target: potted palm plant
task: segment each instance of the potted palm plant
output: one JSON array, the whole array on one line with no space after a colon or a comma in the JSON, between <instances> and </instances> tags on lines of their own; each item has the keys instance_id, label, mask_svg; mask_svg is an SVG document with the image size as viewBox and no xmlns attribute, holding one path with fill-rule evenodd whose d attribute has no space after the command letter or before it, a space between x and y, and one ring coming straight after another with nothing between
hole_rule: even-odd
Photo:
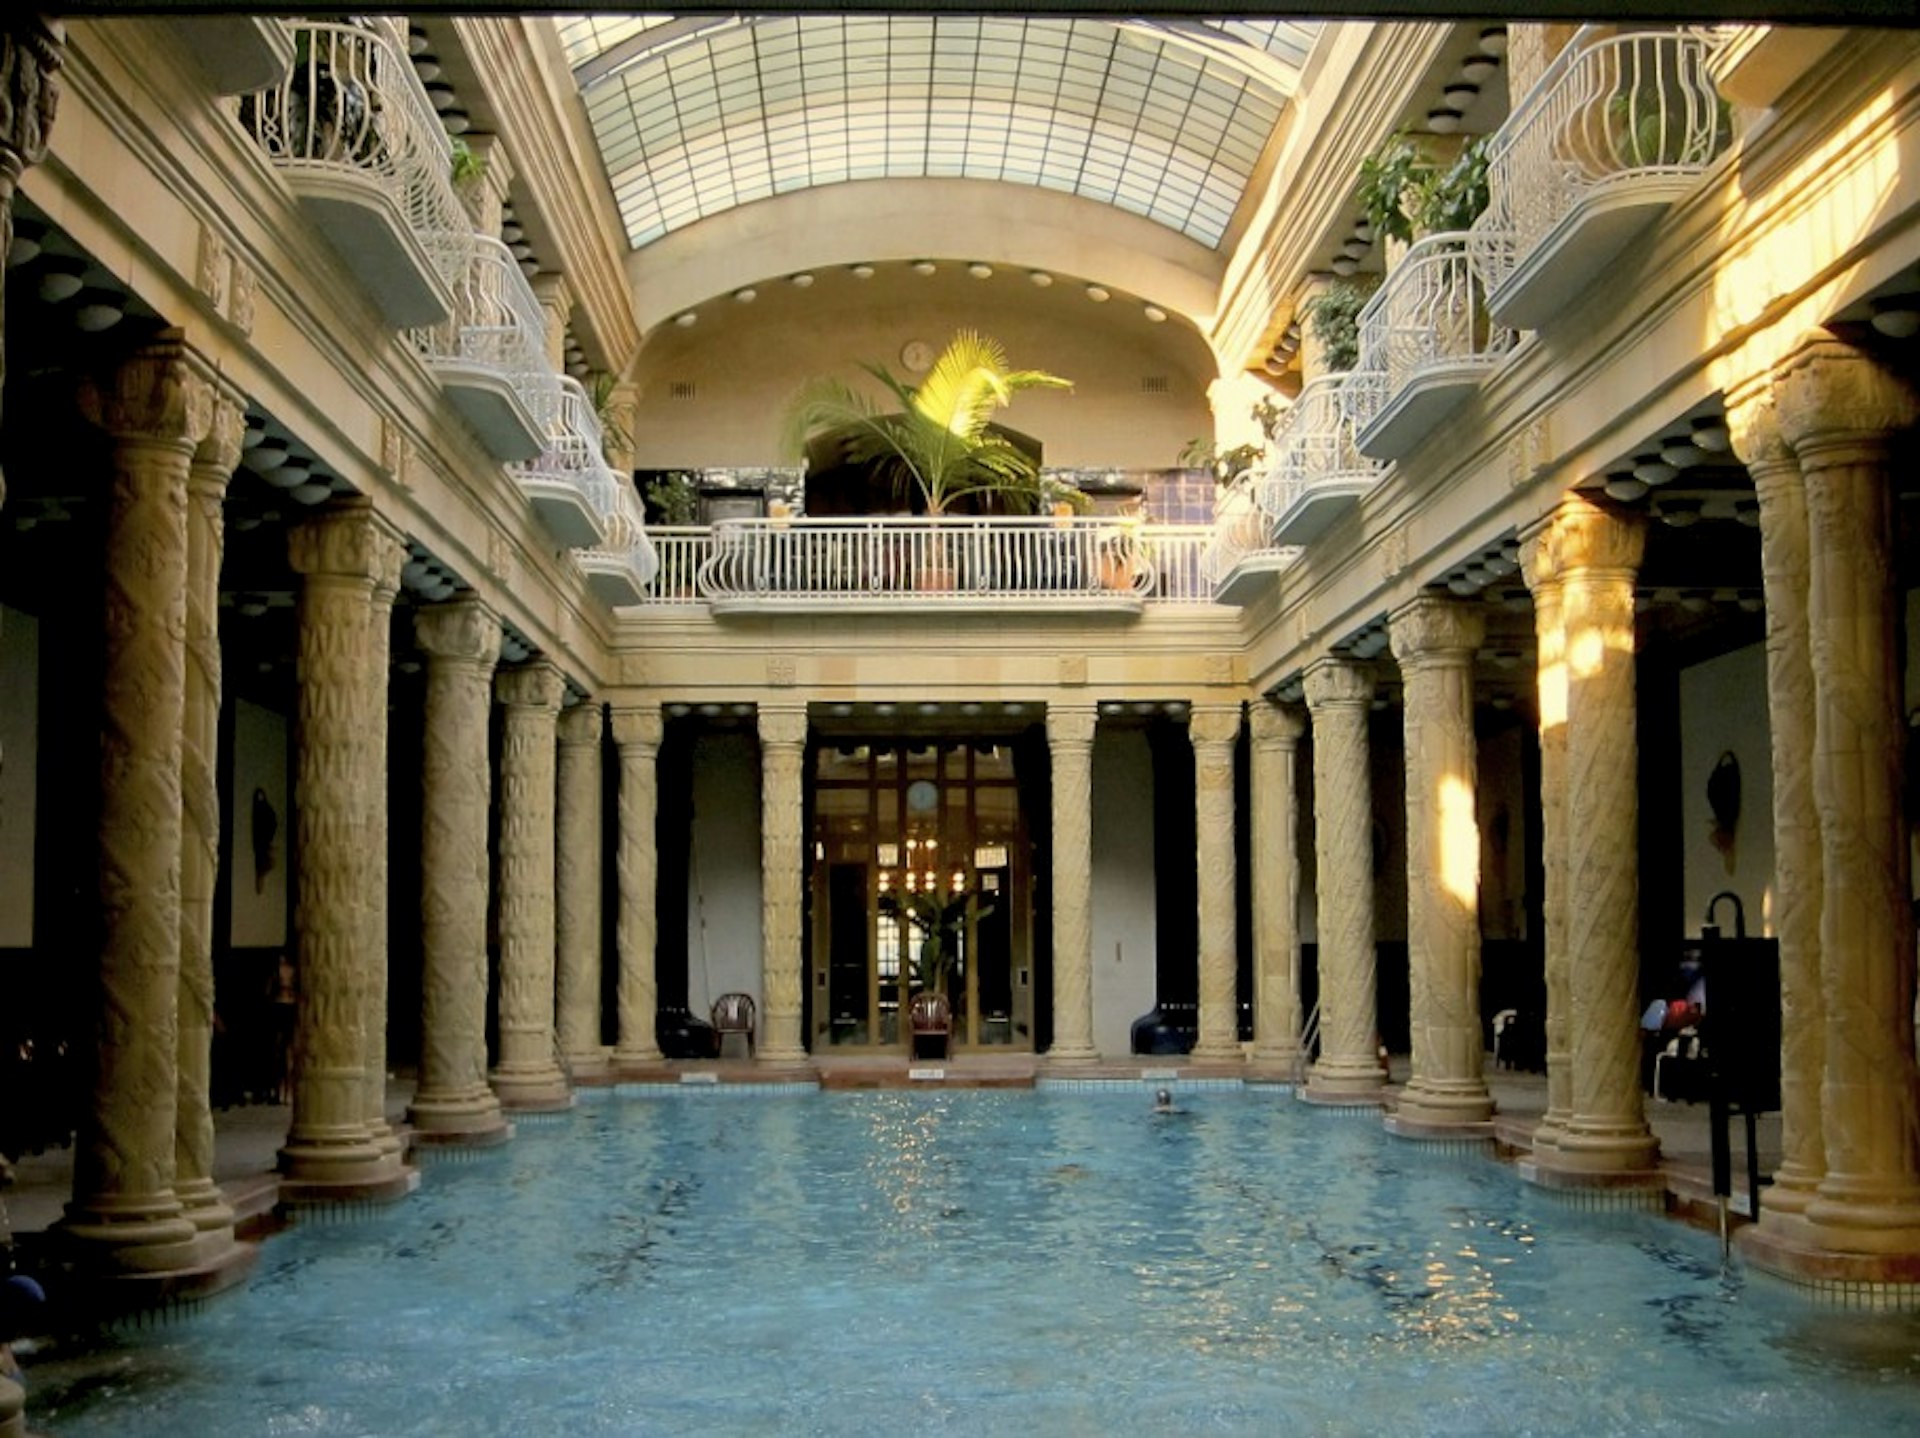
<instances>
[{"instance_id":1,"label":"potted palm plant","mask_svg":"<svg viewBox=\"0 0 1920 1438\"><path fill-rule=\"evenodd\" d=\"M883 405L838 377L820 377L806 382L789 403L783 425L783 447L793 458L802 458L808 440L825 432L841 432L848 462L875 466L897 485L917 496L927 516L942 516L963 496L988 493L1003 495L1014 508L1031 511L1044 495L1037 459L993 429L993 416L1023 390L1072 388L1070 381L1043 371L1011 368L1000 343L973 330L957 331L916 387L874 363L861 367L883 386L892 404Z\"/></svg>"}]
</instances>

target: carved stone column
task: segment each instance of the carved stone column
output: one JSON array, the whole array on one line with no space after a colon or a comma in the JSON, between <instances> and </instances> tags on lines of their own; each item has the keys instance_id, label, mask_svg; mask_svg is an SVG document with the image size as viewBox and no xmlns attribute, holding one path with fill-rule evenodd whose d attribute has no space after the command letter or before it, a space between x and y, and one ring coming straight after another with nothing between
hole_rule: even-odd
<instances>
[{"instance_id":1,"label":"carved stone column","mask_svg":"<svg viewBox=\"0 0 1920 1438\"><path fill-rule=\"evenodd\" d=\"M1319 941L1320 1057L1311 1070L1304 1098L1325 1103L1366 1104L1379 1102L1385 1075L1378 1055L1377 990L1368 723L1375 679L1368 664L1332 657L1318 662L1305 675L1305 695L1312 720Z\"/></svg>"},{"instance_id":2,"label":"carved stone column","mask_svg":"<svg viewBox=\"0 0 1920 1438\"><path fill-rule=\"evenodd\" d=\"M1536 639L1536 686L1541 802L1543 890L1542 901L1547 1107L1531 1138L1534 1153L1543 1153L1555 1145L1572 1108L1572 1009L1567 950L1566 755L1567 672L1560 575L1551 521L1522 543L1522 572L1533 599Z\"/></svg>"},{"instance_id":3,"label":"carved stone column","mask_svg":"<svg viewBox=\"0 0 1920 1438\"><path fill-rule=\"evenodd\" d=\"M599 702L589 701L563 711L559 721L558 786L557 913L556 917L557 1021L560 1049L572 1074L604 1071L607 1057L600 1035L602 828L601 749L604 713Z\"/></svg>"},{"instance_id":4,"label":"carved stone column","mask_svg":"<svg viewBox=\"0 0 1920 1438\"><path fill-rule=\"evenodd\" d=\"M536 662L498 673L495 687L505 711L500 783L499 856L499 1059L492 1082L501 1102L508 1109L551 1111L571 1106L572 1094L556 1059L555 1006L555 857L556 723L564 688L561 675L550 663Z\"/></svg>"},{"instance_id":5,"label":"carved stone column","mask_svg":"<svg viewBox=\"0 0 1920 1438\"><path fill-rule=\"evenodd\" d=\"M1651 1170L1659 1147L1646 1123L1640 1076L1638 884L1638 780L1634 587L1645 540L1645 516L1615 512L1577 493L1565 499L1553 517L1553 546L1559 565L1566 676L1565 763L1566 930L1571 1012L1571 1108L1553 1149L1539 1152L1537 1178L1552 1184L1558 1175L1629 1174Z\"/></svg>"},{"instance_id":6,"label":"carved stone column","mask_svg":"<svg viewBox=\"0 0 1920 1438\"><path fill-rule=\"evenodd\" d=\"M364 952L367 970L363 1109L371 1135L382 1150L400 1159L403 1148L386 1117L389 917L388 851L388 730L390 721L391 619L405 553L403 548L375 575L368 618L365 689L368 784L363 794L367 810L363 819L370 875L366 893L366 932Z\"/></svg>"},{"instance_id":7,"label":"carved stone column","mask_svg":"<svg viewBox=\"0 0 1920 1438\"><path fill-rule=\"evenodd\" d=\"M490 880L488 842L491 771L489 731L494 670L502 636L498 617L479 600L468 599L421 609L415 615L416 640L427 659L422 766L422 1032L419 1080L408 1116L418 1143L478 1146L502 1142L513 1134L487 1081L486 1014L488 986L487 924Z\"/></svg>"},{"instance_id":8,"label":"carved stone column","mask_svg":"<svg viewBox=\"0 0 1920 1438\"><path fill-rule=\"evenodd\" d=\"M1052 999L1053 1037L1046 1056L1053 1062L1081 1063L1098 1057L1093 1041L1091 881L1092 843L1092 748L1098 713L1093 706L1049 704L1046 720L1051 769L1053 949Z\"/></svg>"},{"instance_id":9,"label":"carved stone column","mask_svg":"<svg viewBox=\"0 0 1920 1438\"><path fill-rule=\"evenodd\" d=\"M802 1031L803 774L807 721L805 708L762 705L757 718L762 750L762 1004L756 1056L770 1063L796 1063L805 1058Z\"/></svg>"},{"instance_id":10,"label":"carved stone column","mask_svg":"<svg viewBox=\"0 0 1920 1438\"><path fill-rule=\"evenodd\" d=\"M1198 913L1198 1034L1192 1057L1199 1060L1222 1061L1241 1059L1237 1018L1237 936L1235 828L1235 750L1241 723L1241 709L1235 705L1194 706L1189 727L1195 762Z\"/></svg>"},{"instance_id":11,"label":"carved stone column","mask_svg":"<svg viewBox=\"0 0 1920 1438\"><path fill-rule=\"evenodd\" d=\"M656 828L658 785L657 761L663 725L658 708L614 710L612 724L620 763L617 934L618 962L616 1067L657 1063L663 1058L656 1042L657 982L656 971L658 875Z\"/></svg>"},{"instance_id":12,"label":"carved stone column","mask_svg":"<svg viewBox=\"0 0 1920 1438\"><path fill-rule=\"evenodd\" d=\"M0 28L0 256L10 249L14 236L13 197L24 170L44 159L57 108L60 89L58 74L64 59L65 30L61 21L33 15L16 16ZM0 337L4 332L4 293L0 290ZM4 382L4 344L0 342L0 385ZM6 488L0 477L0 506L4 505Z\"/></svg>"},{"instance_id":13,"label":"carved stone column","mask_svg":"<svg viewBox=\"0 0 1920 1438\"><path fill-rule=\"evenodd\" d=\"M1305 732L1305 716L1298 708L1261 702L1251 708L1252 912L1254 926L1255 1062L1298 1072L1302 1061L1299 965L1300 945L1298 914L1300 879L1296 769L1299 741Z\"/></svg>"},{"instance_id":14,"label":"carved stone column","mask_svg":"<svg viewBox=\"0 0 1920 1438\"><path fill-rule=\"evenodd\" d=\"M245 398L222 387L214 393L209 431L196 450L188 471L186 627L186 658L183 719L180 982L178 1000L178 1076L175 1151L175 1191L197 1229L231 1240L234 1214L213 1181L215 1138L210 1095L214 1002L214 898L220 834L217 775L218 733L222 678L218 617L219 581L224 539L223 500L241 452Z\"/></svg>"},{"instance_id":15,"label":"carved stone column","mask_svg":"<svg viewBox=\"0 0 1920 1438\"><path fill-rule=\"evenodd\" d=\"M1813 785L1820 826L1823 877L1819 952L1824 978L1826 1038L1822 1110L1826 1171L1805 1211L1815 1244L1844 1254L1920 1254L1920 1146L1913 1044L1914 942L1907 825L1901 809L1905 744L1899 640L1903 597L1896 587L1895 523L1888 463L1888 434L1915 423L1916 401L1907 387L1856 350L1822 335L1808 339L1779 369L1775 388L1781 432L1798 457L1804 477L1809 539L1808 623L1815 698Z\"/></svg>"},{"instance_id":16,"label":"carved stone column","mask_svg":"<svg viewBox=\"0 0 1920 1438\"><path fill-rule=\"evenodd\" d=\"M1824 999L1821 990L1820 933L1822 870L1819 816L1814 797L1815 693L1808 630L1808 534L1806 499L1799 464L1780 432L1769 386L1728 405L1727 416L1736 452L1745 462L1759 501L1761 561L1765 596L1768 716L1771 734L1772 822L1774 848L1773 927L1780 957L1782 1161L1762 1207L1761 1222L1773 1226L1802 1215L1826 1168L1820 1108L1825 1046Z\"/></svg>"},{"instance_id":17,"label":"carved stone column","mask_svg":"<svg viewBox=\"0 0 1920 1438\"><path fill-rule=\"evenodd\" d=\"M292 1124L280 1157L283 1201L318 1202L398 1198L417 1184L419 1176L378 1140L368 1121L368 1022L376 1007L370 990L375 968L368 952L375 909L371 892L386 870L366 826L377 809L371 791L385 786L384 743L369 732L384 725L384 670L377 680L368 655L387 646L373 636L377 590L394 587L405 551L399 534L363 501L328 510L294 527L289 534L289 562L303 578L298 608L298 700L295 799L297 852L295 926L299 992Z\"/></svg>"},{"instance_id":18,"label":"carved stone column","mask_svg":"<svg viewBox=\"0 0 1920 1438\"><path fill-rule=\"evenodd\" d=\"M1411 1003L1411 1076L1389 1128L1410 1135L1486 1123L1493 1109L1484 1074L1484 1043L1480 1018L1479 833L1475 808L1477 771L1473 716L1473 662L1486 630L1482 610L1447 599L1423 595L1391 615L1389 638L1403 678L1407 825L1408 923Z\"/></svg>"},{"instance_id":19,"label":"carved stone column","mask_svg":"<svg viewBox=\"0 0 1920 1438\"><path fill-rule=\"evenodd\" d=\"M573 298L565 276L556 272L544 272L533 277L530 284L541 307L546 323L544 347L549 361L557 371L565 367L565 336L573 308Z\"/></svg>"},{"instance_id":20,"label":"carved stone column","mask_svg":"<svg viewBox=\"0 0 1920 1438\"><path fill-rule=\"evenodd\" d=\"M110 1274L181 1270L201 1261L198 1231L176 1195L177 1016L181 947L182 738L184 717L188 464L212 422L212 373L172 331L132 355L103 385L83 388L82 405L114 441L106 530L99 868L101 944L91 1053L94 1085L76 1134L73 1195L63 1226L81 1265Z\"/></svg>"}]
</instances>

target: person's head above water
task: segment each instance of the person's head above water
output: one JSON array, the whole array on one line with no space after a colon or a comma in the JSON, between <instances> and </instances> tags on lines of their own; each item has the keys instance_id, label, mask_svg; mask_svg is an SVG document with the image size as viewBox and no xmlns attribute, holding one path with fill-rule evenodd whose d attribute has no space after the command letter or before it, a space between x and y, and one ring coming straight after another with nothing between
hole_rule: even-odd
<instances>
[{"instance_id":1,"label":"person's head above water","mask_svg":"<svg viewBox=\"0 0 1920 1438\"><path fill-rule=\"evenodd\" d=\"M1160 1110L1169 1110L1173 1107L1171 1091L1164 1087L1156 1091L1155 1100L1155 1109Z\"/></svg>"}]
</instances>

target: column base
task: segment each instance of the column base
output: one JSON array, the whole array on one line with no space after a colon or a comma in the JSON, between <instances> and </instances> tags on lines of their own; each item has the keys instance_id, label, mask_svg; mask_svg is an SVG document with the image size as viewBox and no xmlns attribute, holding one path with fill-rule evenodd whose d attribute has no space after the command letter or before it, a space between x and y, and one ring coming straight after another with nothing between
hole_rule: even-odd
<instances>
[{"instance_id":1,"label":"column base","mask_svg":"<svg viewBox=\"0 0 1920 1438\"><path fill-rule=\"evenodd\" d=\"M419 1172L404 1165L397 1154L384 1152L362 1127L334 1131L294 1132L278 1154L278 1167L283 1176L279 1193L281 1206L353 1205L394 1201L412 1192L419 1184Z\"/></svg>"},{"instance_id":2,"label":"column base","mask_svg":"<svg viewBox=\"0 0 1920 1438\"><path fill-rule=\"evenodd\" d=\"M63 1278L61 1300L63 1310L100 1322L110 1322L142 1313L162 1312L203 1301L242 1284L252 1271L260 1252L257 1242L237 1242L228 1232L213 1243L201 1242L188 1246L196 1251L190 1262L162 1270L108 1272L77 1265Z\"/></svg>"},{"instance_id":3,"label":"column base","mask_svg":"<svg viewBox=\"0 0 1920 1438\"><path fill-rule=\"evenodd\" d=\"M611 1065L616 1074L632 1069L652 1068L665 1062L665 1054L655 1045L648 1045L643 1048L624 1048L616 1046L611 1057Z\"/></svg>"},{"instance_id":4,"label":"column base","mask_svg":"<svg viewBox=\"0 0 1920 1438\"><path fill-rule=\"evenodd\" d=\"M1763 1215L1769 1212L1795 1216L1802 1216L1817 1193L1820 1175L1798 1169L1789 1163L1775 1171L1771 1185L1767 1187L1763 1210Z\"/></svg>"},{"instance_id":5,"label":"column base","mask_svg":"<svg viewBox=\"0 0 1920 1438\"><path fill-rule=\"evenodd\" d=\"M489 1088L481 1087L477 1093L416 1096L408 1111L407 1120L413 1129L412 1139L415 1146L463 1146L484 1147L506 1142L513 1136L513 1128L503 1117L499 1103Z\"/></svg>"},{"instance_id":6,"label":"column base","mask_svg":"<svg viewBox=\"0 0 1920 1438\"><path fill-rule=\"evenodd\" d=\"M554 1112L571 1108L574 1102L572 1092L565 1076L556 1066L549 1065L543 1068L520 1070L497 1069L492 1076L492 1087L502 1109L524 1112Z\"/></svg>"},{"instance_id":7,"label":"column base","mask_svg":"<svg viewBox=\"0 0 1920 1438\"><path fill-rule=\"evenodd\" d=\"M1576 1201L1582 1208L1663 1210L1666 1200L1665 1176L1655 1167L1607 1169L1566 1165L1557 1152L1520 1159L1516 1166L1521 1180Z\"/></svg>"},{"instance_id":8,"label":"column base","mask_svg":"<svg viewBox=\"0 0 1920 1438\"><path fill-rule=\"evenodd\" d=\"M1812 1243L1831 1252L1879 1256L1920 1256L1920 1192L1910 1187L1860 1183L1828 1174L1809 1201L1803 1214Z\"/></svg>"},{"instance_id":9,"label":"column base","mask_svg":"<svg viewBox=\"0 0 1920 1438\"><path fill-rule=\"evenodd\" d=\"M1306 1066L1305 1058L1297 1044L1262 1047L1257 1042L1247 1057L1249 1068L1270 1074L1283 1075L1289 1078L1299 1078L1304 1074Z\"/></svg>"},{"instance_id":10,"label":"column base","mask_svg":"<svg viewBox=\"0 0 1920 1438\"><path fill-rule=\"evenodd\" d=\"M1387 1114L1382 1122L1385 1130L1396 1137L1413 1142L1443 1145L1466 1145L1477 1149L1493 1143L1495 1139L1494 1127L1490 1119L1480 1121L1456 1120L1436 1122L1410 1118L1403 1111Z\"/></svg>"},{"instance_id":11,"label":"column base","mask_svg":"<svg viewBox=\"0 0 1920 1438\"><path fill-rule=\"evenodd\" d=\"M1411 1129L1455 1130L1464 1127L1485 1126L1490 1134L1494 1103L1484 1083L1470 1080L1433 1082L1416 1080L1403 1090L1396 1109L1397 1118Z\"/></svg>"},{"instance_id":12,"label":"column base","mask_svg":"<svg viewBox=\"0 0 1920 1438\"><path fill-rule=\"evenodd\" d=\"M24 1413L25 1397L23 1389L11 1379L0 1377L0 1438L27 1438Z\"/></svg>"},{"instance_id":13,"label":"column base","mask_svg":"<svg viewBox=\"0 0 1920 1438\"><path fill-rule=\"evenodd\" d=\"M214 1247L186 1215L177 1197L169 1194L119 1202L109 1198L87 1203L71 1202L57 1227L67 1260L82 1273L114 1277L188 1270L209 1256Z\"/></svg>"},{"instance_id":14,"label":"column base","mask_svg":"<svg viewBox=\"0 0 1920 1438\"><path fill-rule=\"evenodd\" d=\"M1303 1101L1326 1106L1379 1106L1384 1100L1386 1072L1376 1059L1328 1059L1324 1057L1311 1067L1299 1096Z\"/></svg>"},{"instance_id":15,"label":"column base","mask_svg":"<svg viewBox=\"0 0 1920 1438\"><path fill-rule=\"evenodd\" d=\"M563 1056L566 1068L575 1081L595 1082L603 1079L608 1075L610 1068L609 1052L604 1048L596 1048Z\"/></svg>"},{"instance_id":16,"label":"column base","mask_svg":"<svg viewBox=\"0 0 1920 1438\"><path fill-rule=\"evenodd\" d=\"M1823 1245L1816 1230L1799 1216L1774 1214L1764 1208L1759 1223L1738 1229L1734 1239L1742 1257L1758 1271L1794 1284L1816 1300L1853 1308L1920 1310L1920 1247L1899 1253L1866 1253L1839 1251Z\"/></svg>"},{"instance_id":17,"label":"column base","mask_svg":"<svg viewBox=\"0 0 1920 1438\"><path fill-rule=\"evenodd\" d=\"M237 1216L219 1188L207 1177L176 1184L175 1194L182 1206L184 1216L203 1234L223 1232L231 1239Z\"/></svg>"},{"instance_id":18,"label":"column base","mask_svg":"<svg viewBox=\"0 0 1920 1438\"><path fill-rule=\"evenodd\" d=\"M1187 1056L1192 1063L1217 1066L1226 1065L1238 1065L1244 1062L1244 1052L1238 1040L1213 1043L1198 1042Z\"/></svg>"},{"instance_id":19,"label":"column base","mask_svg":"<svg viewBox=\"0 0 1920 1438\"><path fill-rule=\"evenodd\" d=\"M1541 1161L1571 1172L1617 1173L1650 1171L1658 1167L1659 1141L1641 1120L1638 1124L1583 1121L1575 1116L1553 1138L1550 1161L1545 1153L1540 1154Z\"/></svg>"},{"instance_id":20,"label":"column base","mask_svg":"<svg viewBox=\"0 0 1920 1438\"><path fill-rule=\"evenodd\" d=\"M1100 1053L1089 1044L1066 1047L1057 1045L1049 1048L1041 1058L1042 1065L1050 1069L1084 1069L1100 1062Z\"/></svg>"}]
</instances>

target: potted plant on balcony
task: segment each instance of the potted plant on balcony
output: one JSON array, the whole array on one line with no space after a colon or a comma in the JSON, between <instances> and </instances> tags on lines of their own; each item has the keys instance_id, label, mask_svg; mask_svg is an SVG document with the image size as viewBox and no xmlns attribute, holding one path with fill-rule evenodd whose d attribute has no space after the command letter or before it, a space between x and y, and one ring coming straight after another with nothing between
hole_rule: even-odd
<instances>
[{"instance_id":1,"label":"potted plant on balcony","mask_svg":"<svg viewBox=\"0 0 1920 1438\"><path fill-rule=\"evenodd\" d=\"M1325 371L1330 373L1352 371L1358 363L1359 349L1358 317L1378 285L1377 277L1355 277L1335 280L1303 306L1301 312L1320 344Z\"/></svg>"},{"instance_id":2,"label":"potted plant on balcony","mask_svg":"<svg viewBox=\"0 0 1920 1438\"><path fill-rule=\"evenodd\" d=\"M1450 161L1433 155L1412 136L1399 131L1361 162L1357 197L1377 235L1404 246L1425 235L1468 229L1488 204L1488 137L1479 137L1467 143Z\"/></svg>"}]
</instances>

